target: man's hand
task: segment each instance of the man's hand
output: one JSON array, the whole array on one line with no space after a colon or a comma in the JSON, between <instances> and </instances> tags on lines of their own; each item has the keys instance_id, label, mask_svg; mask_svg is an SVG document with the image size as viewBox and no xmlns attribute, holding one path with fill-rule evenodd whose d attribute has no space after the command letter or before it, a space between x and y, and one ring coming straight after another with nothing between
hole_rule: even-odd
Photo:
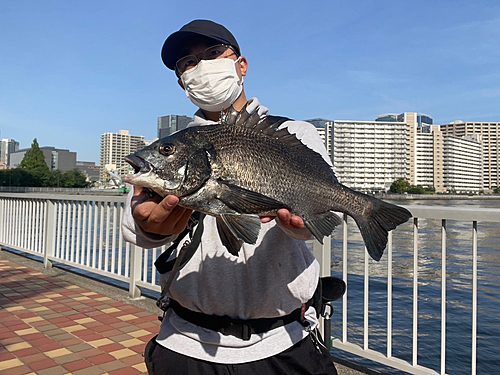
<instances>
[{"instance_id":1,"label":"man's hand","mask_svg":"<svg viewBox=\"0 0 500 375\"><path fill-rule=\"evenodd\" d=\"M162 199L159 195L152 198L140 187L135 186L131 204L132 210L132 214L135 220L141 227L146 232L163 235L171 235L181 233L185 228L191 215L192 210L177 206L179 200L177 196L169 195Z\"/></svg>"},{"instance_id":2,"label":"man's hand","mask_svg":"<svg viewBox=\"0 0 500 375\"><path fill-rule=\"evenodd\" d=\"M298 216L292 216L290 212L286 209L280 209L277 213L277 217L283 227L287 229L302 229L305 227L302 219ZM270 216L262 216L260 222L265 223L269 222L276 217Z\"/></svg>"}]
</instances>

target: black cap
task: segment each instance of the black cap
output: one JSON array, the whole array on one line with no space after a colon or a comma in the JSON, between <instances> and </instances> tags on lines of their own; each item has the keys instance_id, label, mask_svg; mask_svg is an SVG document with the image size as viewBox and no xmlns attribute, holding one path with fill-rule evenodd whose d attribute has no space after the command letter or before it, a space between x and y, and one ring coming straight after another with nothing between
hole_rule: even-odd
<instances>
[{"instance_id":1,"label":"black cap","mask_svg":"<svg viewBox=\"0 0 500 375\"><path fill-rule=\"evenodd\" d=\"M185 25L178 31L170 35L165 42L163 46L161 55L164 63L169 69L174 70L176 61L181 57L179 55L183 47L187 41L197 36L203 36L214 40L215 42L229 45L234 48L238 55L240 55L239 45L234 37L225 27L210 20L195 20Z\"/></svg>"}]
</instances>

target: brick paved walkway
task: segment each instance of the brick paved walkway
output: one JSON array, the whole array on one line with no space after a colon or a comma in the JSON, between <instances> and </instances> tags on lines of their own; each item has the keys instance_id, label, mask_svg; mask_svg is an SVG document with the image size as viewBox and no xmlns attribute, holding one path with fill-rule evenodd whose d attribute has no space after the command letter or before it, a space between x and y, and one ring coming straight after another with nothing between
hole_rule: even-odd
<instances>
[{"instance_id":1,"label":"brick paved walkway","mask_svg":"<svg viewBox=\"0 0 500 375\"><path fill-rule=\"evenodd\" d=\"M147 373L142 355L145 345L159 330L159 322L156 315L69 283L0 258L0 375L22 375L26 374L51 375L79 374L86 375L116 374L123 375Z\"/></svg>"}]
</instances>

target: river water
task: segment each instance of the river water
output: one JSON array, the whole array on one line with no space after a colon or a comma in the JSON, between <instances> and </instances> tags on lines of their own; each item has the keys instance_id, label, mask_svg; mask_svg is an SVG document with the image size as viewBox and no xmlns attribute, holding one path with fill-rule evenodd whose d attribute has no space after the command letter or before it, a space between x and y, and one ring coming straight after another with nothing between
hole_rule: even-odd
<instances>
[{"instance_id":1,"label":"river water","mask_svg":"<svg viewBox=\"0 0 500 375\"><path fill-rule=\"evenodd\" d=\"M472 312L472 222L468 223L448 220L447 225L447 235L446 374L471 374ZM500 361L497 357L500 345L500 225L496 223L484 223L478 222L478 306L477 329L477 374L497 374L500 370ZM418 364L440 371L441 335L441 220L420 220L419 221L418 312ZM393 236L393 312L392 355L412 363L413 301L413 226L410 222L398 227ZM363 347L364 245L354 222L349 220L348 288L348 340ZM369 348L386 354L387 348L387 255L379 262L370 261L369 305ZM500 200L481 201L477 200L413 201L394 202L405 205L454 206L461 207L500 208ZM342 231L337 229L332 238L332 275L342 278ZM402 374L404 373L349 354L337 349L332 349L332 356L352 361L389 374ZM342 300L333 302L332 337L342 338Z\"/></svg>"}]
</instances>

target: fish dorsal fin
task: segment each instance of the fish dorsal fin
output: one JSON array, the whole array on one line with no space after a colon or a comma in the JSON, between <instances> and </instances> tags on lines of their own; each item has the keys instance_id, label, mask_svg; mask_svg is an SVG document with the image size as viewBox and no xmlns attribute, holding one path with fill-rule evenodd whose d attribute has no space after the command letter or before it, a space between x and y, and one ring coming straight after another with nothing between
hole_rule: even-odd
<instances>
[{"instance_id":1,"label":"fish dorsal fin","mask_svg":"<svg viewBox=\"0 0 500 375\"><path fill-rule=\"evenodd\" d=\"M241 126L259 133L263 134L280 142L295 150L303 152L318 166L330 172L335 176L331 166L324 160L322 156L302 143L295 134L289 132L288 128L279 129L284 122L293 120L285 117L268 115L264 117L260 116L257 110L250 114L246 109L246 105L242 110L237 112L232 105L226 113L222 112L220 118L220 124L228 126Z\"/></svg>"}]
</instances>

